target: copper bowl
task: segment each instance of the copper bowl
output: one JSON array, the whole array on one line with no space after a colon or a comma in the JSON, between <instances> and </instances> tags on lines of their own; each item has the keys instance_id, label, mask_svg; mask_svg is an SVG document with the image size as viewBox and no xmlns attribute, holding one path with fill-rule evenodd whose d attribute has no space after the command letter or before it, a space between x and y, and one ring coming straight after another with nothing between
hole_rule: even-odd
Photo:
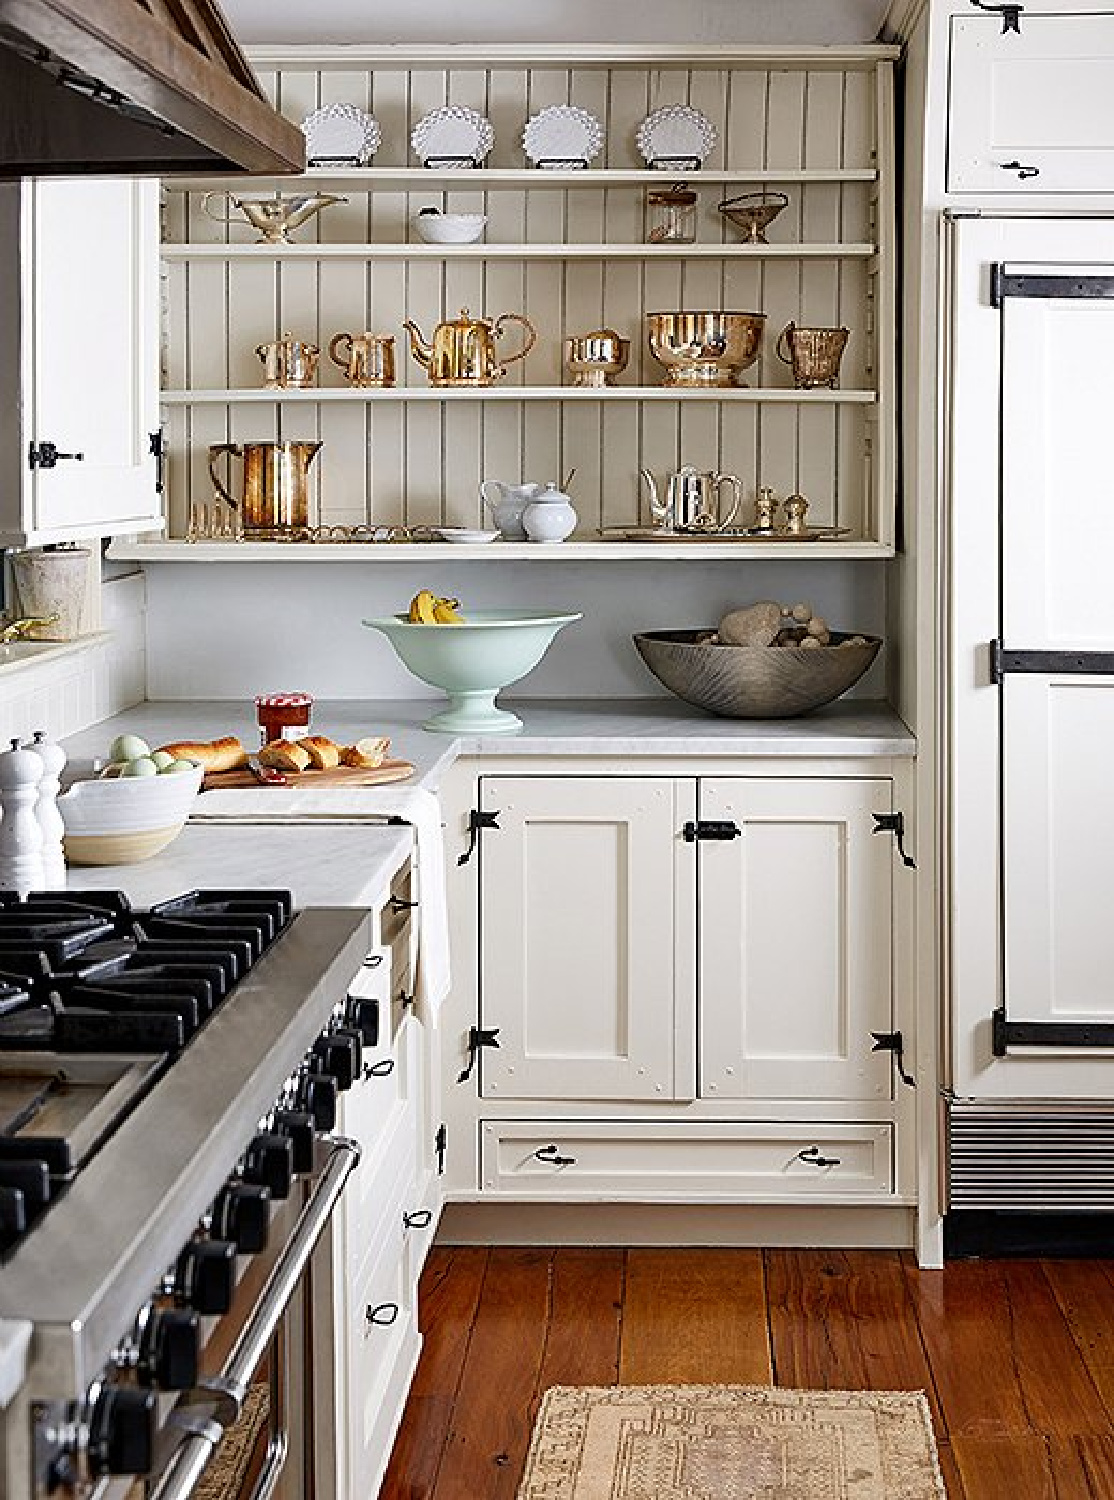
<instances>
[{"instance_id":1,"label":"copper bowl","mask_svg":"<svg viewBox=\"0 0 1114 1500\"><path fill-rule=\"evenodd\" d=\"M703 311L699 312L653 312L647 314L649 345L652 354L665 368L664 384L673 386L730 387L743 384L739 377L759 356L766 315L750 312Z\"/></svg>"},{"instance_id":2,"label":"copper bowl","mask_svg":"<svg viewBox=\"0 0 1114 1500\"><path fill-rule=\"evenodd\" d=\"M632 638L646 666L665 687L687 702L721 716L736 718L782 718L800 715L836 699L862 677L877 656L882 644L880 637L863 637L865 645L842 645L852 638L848 633L832 633L830 646L810 649L791 646L738 646L707 643L711 628L699 630L661 630L635 634Z\"/></svg>"}]
</instances>

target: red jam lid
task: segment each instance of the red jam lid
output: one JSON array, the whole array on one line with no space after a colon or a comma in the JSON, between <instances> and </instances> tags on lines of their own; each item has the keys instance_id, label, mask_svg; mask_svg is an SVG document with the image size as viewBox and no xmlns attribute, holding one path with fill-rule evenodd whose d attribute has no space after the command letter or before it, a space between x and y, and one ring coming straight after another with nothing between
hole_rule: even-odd
<instances>
[{"instance_id":1,"label":"red jam lid","mask_svg":"<svg viewBox=\"0 0 1114 1500\"><path fill-rule=\"evenodd\" d=\"M256 696L255 707L260 708L311 707L313 700L312 696L306 693L296 692L289 693L277 693Z\"/></svg>"}]
</instances>

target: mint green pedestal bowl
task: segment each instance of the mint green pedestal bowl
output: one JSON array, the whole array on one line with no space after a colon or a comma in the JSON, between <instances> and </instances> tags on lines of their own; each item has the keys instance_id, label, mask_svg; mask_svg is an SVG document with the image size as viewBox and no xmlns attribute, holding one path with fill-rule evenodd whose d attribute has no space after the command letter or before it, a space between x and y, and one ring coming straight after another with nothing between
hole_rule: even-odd
<instances>
[{"instance_id":1,"label":"mint green pedestal bowl","mask_svg":"<svg viewBox=\"0 0 1114 1500\"><path fill-rule=\"evenodd\" d=\"M461 625L412 624L403 616L390 616L364 620L362 624L386 634L405 666L420 679L445 691L450 705L424 724L425 729L443 733L485 735L518 733L524 727L518 716L495 706L496 693L523 677L539 662L559 629L582 618L581 613L537 617L521 611L473 611Z\"/></svg>"}]
</instances>

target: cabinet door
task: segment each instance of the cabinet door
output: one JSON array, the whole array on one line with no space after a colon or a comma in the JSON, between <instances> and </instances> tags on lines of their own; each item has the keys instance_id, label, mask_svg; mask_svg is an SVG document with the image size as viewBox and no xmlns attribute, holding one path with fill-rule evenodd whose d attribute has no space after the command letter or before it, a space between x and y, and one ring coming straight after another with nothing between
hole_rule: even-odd
<instances>
[{"instance_id":1,"label":"cabinet door","mask_svg":"<svg viewBox=\"0 0 1114 1500\"><path fill-rule=\"evenodd\" d=\"M1050 192L1109 193L1114 176L1114 90L1110 87L1114 60L1114 14L1039 16L1026 13L1021 17L1020 32L1004 31L1000 16L956 16L952 18L947 183L949 192L1045 193Z\"/></svg>"},{"instance_id":2,"label":"cabinet door","mask_svg":"<svg viewBox=\"0 0 1114 1500\"><path fill-rule=\"evenodd\" d=\"M157 521L160 505L150 438L158 428L158 183L130 179L42 180L26 185L30 232L24 243L30 262L24 276L25 296L29 296L31 339L24 370L27 442L52 442L61 453L83 453L83 459L29 470L24 525L29 536L43 542L76 536L107 535Z\"/></svg>"},{"instance_id":3,"label":"cabinet door","mask_svg":"<svg viewBox=\"0 0 1114 1500\"><path fill-rule=\"evenodd\" d=\"M481 879L481 1009L484 1028L498 1028L498 1048L482 1051L481 1093L486 1097L524 1099L691 1099L694 1085L691 1039L694 1025L694 861L679 832L694 803L694 782L664 779L572 778L483 778L483 806L498 813L498 827L483 838Z\"/></svg>"},{"instance_id":4,"label":"cabinet door","mask_svg":"<svg viewBox=\"0 0 1114 1500\"><path fill-rule=\"evenodd\" d=\"M891 1029L892 839L872 836L872 813L890 810L893 793L888 779L737 779L700 781L700 818L735 822L742 836L730 842L702 842L699 846L701 1094L705 1097L875 1100L891 1096L890 1054L872 1052L871 1031Z\"/></svg>"}]
</instances>

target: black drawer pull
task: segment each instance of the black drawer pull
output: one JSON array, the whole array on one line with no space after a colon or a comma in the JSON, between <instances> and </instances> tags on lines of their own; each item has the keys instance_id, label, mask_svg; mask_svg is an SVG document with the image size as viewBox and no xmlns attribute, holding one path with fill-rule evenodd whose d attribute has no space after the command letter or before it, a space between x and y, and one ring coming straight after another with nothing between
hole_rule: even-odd
<instances>
[{"instance_id":1,"label":"black drawer pull","mask_svg":"<svg viewBox=\"0 0 1114 1500\"><path fill-rule=\"evenodd\" d=\"M1016 159L1011 161L999 164L1001 169L1016 172L1018 179L1022 181L1040 176L1040 168L1032 165L1026 165Z\"/></svg>"},{"instance_id":2,"label":"black drawer pull","mask_svg":"<svg viewBox=\"0 0 1114 1500\"><path fill-rule=\"evenodd\" d=\"M400 897L393 896L389 898L388 907L392 914L399 915L406 911L416 908L419 903L415 900L407 900Z\"/></svg>"},{"instance_id":3,"label":"black drawer pull","mask_svg":"<svg viewBox=\"0 0 1114 1500\"><path fill-rule=\"evenodd\" d=\"M371 952L362 961L362 966L366 968L373 969L378 967L383 963L384 954L377 952Z\"/></svg>"},{"instance_id":4,"label":"black drawer pull","mask_svg":"<svg viewBox=\"0 0 1114 1500\"><path fill-rule=\"evenodd\" d=\"M386 1058L377 1063L365 1065L362 1076L366 1079L388 1077L394 1071L395 1065L394 1059Z\"/></svg>"},{"instance_id":5,"label":"black drawer pull","mask_svg":"<svg viewBox=\"0 0 1114 1500\"><path fill-rule=\"evenodd\" d=\"M400 1311L399 1305L394 1303L384 1303L373 1307L369 1305L365 1311L365 1317L367 1324L388 1327L396 1322Z\"/></svg>"},{"instance_id":6,"label":"black drawer pull","mask_svg":"<svg viewBox=\"0 0 1114 1500\"><path fill-rule=\"evenodd\" d=\"M403 1214L404 1227L408 1229L423 1229L428 1228L432 1220L432 1212L426 1208Z\"/></svg>"},{"instance_id":7,"label":"black drawer pull","mask_svg":"<svg viewBox=\"0 0 1114 1500\"><path fill-rule=\"evenodd\" d=\"M398 997L398 1002L401 1007L408 1008L414 1004L415 998L415 993L407 994L404 990L400 990Z\"/></svg>"},{"instance_id":8,"label":"black drawer pull","mask_svg":"<svg viewBox=\"0 0 1114 1500\"><path fill-rule=\"evenodd\" d=\"M832 1166L838 1166L842 1163L839 1158L822 1156L817 1145L801 1150L798 1154L798 1159L808 1164L821 1168Z\"/></svg>"},{"instance_id":9,"label":"black drawer pull","mask_svg":"<svg viewBox=\"0 0 1114 1500\"><path fill-rule=\"evenodd\" d=\"M535 1151L534 1155L539 1161L557 1166L563 1166L575 1164L576 1158L560 1154L555 1143Z\"/></svg>"}]
</instances>

